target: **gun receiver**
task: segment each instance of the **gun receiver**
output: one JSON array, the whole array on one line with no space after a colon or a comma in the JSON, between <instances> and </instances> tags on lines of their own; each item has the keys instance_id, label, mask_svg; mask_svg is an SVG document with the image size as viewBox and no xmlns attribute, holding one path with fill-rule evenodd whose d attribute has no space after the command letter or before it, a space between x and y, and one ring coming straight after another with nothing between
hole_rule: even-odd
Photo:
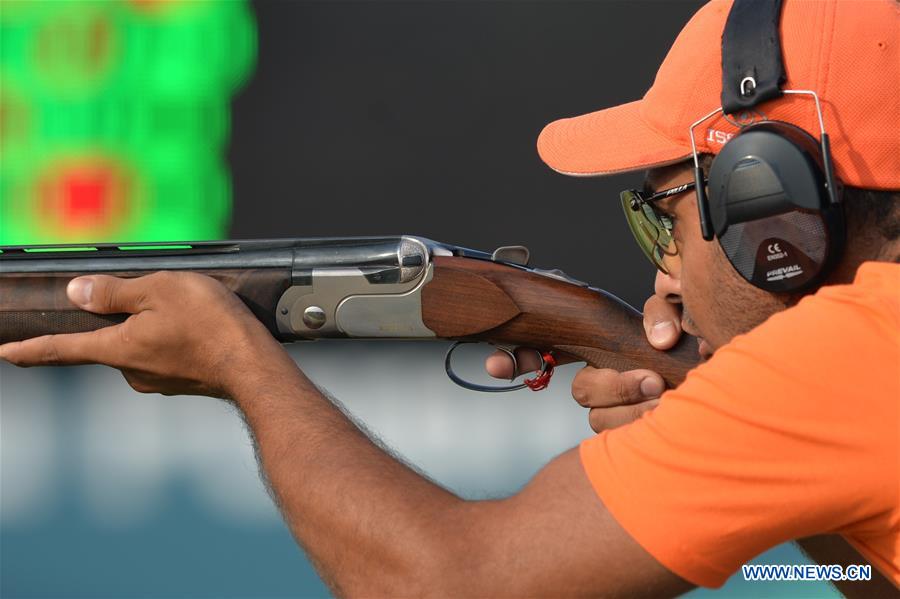
<instances>
[{"instance_id":1,"label":"gun receiver","mask_svg":"<svg viewBox=\"0 0 900 599\"><path fill-rule=\"evenodd\" d=\"M689 337L667 353L653 349L645 340L640 313L612 295L556 272L526 267L527 250L511 248L491 254L411 236L327 238L209 242L30 246L0 246L0 344L43 335L89 331L122 322L128 315L97 315L79 310L69 302L64 289L74 276L102 273L131 278L162 270L192 271L212 276L236 293L275 337L284 342L328 338L448 339L530 347L554 354L560 361L584 361L593 366L619 369L646 368L659 372L670 385L677 385L698 361L696 341Z\"/></svg>"}]
</instances>

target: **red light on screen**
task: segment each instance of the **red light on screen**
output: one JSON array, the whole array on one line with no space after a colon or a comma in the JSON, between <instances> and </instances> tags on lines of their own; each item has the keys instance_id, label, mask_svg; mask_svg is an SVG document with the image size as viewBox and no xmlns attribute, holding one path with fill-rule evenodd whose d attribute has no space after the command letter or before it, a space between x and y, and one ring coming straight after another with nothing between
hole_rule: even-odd
<instances>
[{"instance_id":1,"label":"red light on screen","mask_svg":"<svg viewBox=\"0 0 900 599\"><path fill-rule=\"evenodd\" d=\"M39 217L43 228L57 237L73 240L102 237L119 229L129 209L131 185L125 169L111 161L99 159L80 162L59 164L49 169L39 183Z\"/></svg>"},{"instance_id":2,"label":"red light on screen","mask_svg":"<svg viewBox=\"0 0 900 599\"><path fill-rule=\"evenodd\" d=\"M61 182L61 186L64 217L67 222L86 220L95 222L105 220L109 199L110 188L109 173L101 171L90 172L80 171L65 173L65 177Z\"/></svg>"}]
</instances>

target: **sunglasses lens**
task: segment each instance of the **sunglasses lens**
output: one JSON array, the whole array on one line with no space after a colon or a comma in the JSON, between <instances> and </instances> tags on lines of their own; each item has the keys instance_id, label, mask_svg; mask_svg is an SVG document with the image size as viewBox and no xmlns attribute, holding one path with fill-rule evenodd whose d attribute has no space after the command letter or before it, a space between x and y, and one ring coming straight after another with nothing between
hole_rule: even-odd
<instances>
[{"instance_id":1,"label":"sunglasses lens","mask_svg":"<svg viewBox=\"0 0 900 599\"><path fill-rule=\"evenodd\" d=\"M654 265L664 273L669 273L665 263L665 257L674 255L674 248L669 226L664 222L664 218L657 214L651 205L641 200L636 192L630 190L620 193L621 202L630 229L642 251Z\"/></svg>"}]
</instances>

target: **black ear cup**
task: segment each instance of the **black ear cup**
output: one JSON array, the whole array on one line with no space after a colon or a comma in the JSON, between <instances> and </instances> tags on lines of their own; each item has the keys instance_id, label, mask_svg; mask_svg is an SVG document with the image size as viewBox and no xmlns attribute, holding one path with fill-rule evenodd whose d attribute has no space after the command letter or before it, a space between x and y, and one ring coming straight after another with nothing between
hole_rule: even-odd
<instances>
[{"instance_id":1,"label":"black ear cup","mask_svg":"<svg viewBox=\"0 0 900 599\"><path fill-rule=\"evenodd\" d=\"M710 228L717 238L725 254L739 274L750 283L769 292L793 292L811 288L822 282L844 247L844 217L842 205L830 202L820 147L814 138L799 128L786 123L768 121L746 127L726 144L714 160L710 170L708 188L708 211Z\"/></svg>"},{"instance_id":2,"label":"black ear cup","mask_svg":"<svg viewBox=\"0 0 900 599\"><path fill-rule=\"evenodd\" d=\"M833 261L835 248L842 244L838 239L839 232L833 230L830 224L840 219L828 219L820 212L795 210L787 213L732 225L719 239L720 245L731 263L742 277L755 286L770 292L792 292L813 287L821 282ZM828 210L842 210L839 206Z\"/></svg>"}]
</instances>

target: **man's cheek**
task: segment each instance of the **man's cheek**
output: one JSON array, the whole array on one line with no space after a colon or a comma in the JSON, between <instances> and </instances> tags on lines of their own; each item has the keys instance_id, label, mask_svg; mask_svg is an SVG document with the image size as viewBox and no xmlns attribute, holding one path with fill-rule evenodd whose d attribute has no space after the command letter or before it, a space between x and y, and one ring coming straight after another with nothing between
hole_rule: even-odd
<instances>
[{"instance_id":1,"label":"man's cheek","mask_svg":"<svg viewBox=\"0 0 900 599\"><path fill-rule=\"evenodd\" d=\"M714 325L711 313L716 293L720 292L716 283L716 273L711 270L712 266L703 253L699 256L688 252L684 258L682 276L682 299L684 308L698 330L699 336L706 337L714 336L714 332L710 330Z\"/></svg>"}]
</instances>

